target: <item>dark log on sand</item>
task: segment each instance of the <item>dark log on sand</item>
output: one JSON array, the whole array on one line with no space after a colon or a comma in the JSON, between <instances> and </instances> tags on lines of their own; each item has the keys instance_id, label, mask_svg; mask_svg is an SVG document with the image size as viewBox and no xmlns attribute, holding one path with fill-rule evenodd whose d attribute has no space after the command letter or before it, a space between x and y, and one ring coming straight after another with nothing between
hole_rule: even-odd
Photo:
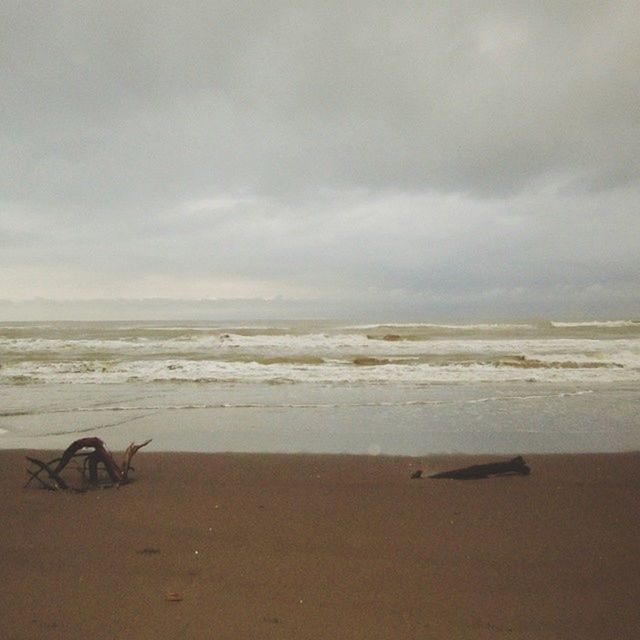
<instances>
[{"instance_id":1,"label":"dark log on sand","mask_svg":"<svg viewBox=\"0 0 640 640\"><path fill-rule=\"evenodd\" d=\"M429 478L436 479L457 479L461 480L482 479L497 475L529 475L531 470L522 457L519 456L507 461L476 465L430 475Z\"/></svg>"}]
</instances>

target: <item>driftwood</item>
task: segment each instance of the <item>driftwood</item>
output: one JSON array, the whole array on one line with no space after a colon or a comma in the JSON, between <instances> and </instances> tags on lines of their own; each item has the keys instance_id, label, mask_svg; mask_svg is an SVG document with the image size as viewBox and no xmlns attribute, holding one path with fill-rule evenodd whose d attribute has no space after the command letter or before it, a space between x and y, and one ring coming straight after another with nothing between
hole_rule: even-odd
<instances>
[{"instance_id":1,"label":"driftwood","mask_svg":"<svg viewBox=\"0 0 640 640\"><path fill-rule=\"evenodd\" d=\"M524 475L529 475L531 470L522 457L519 456L507 461L476 465L430 475L429 478L436 479L457 479L461 480L480 479L484 479L496 475L511 475L515 474Z\"/></svg>"},{"instance_id":2,"label":"driftwood","mask_svg":"<svg viewBox=\"0 0 640 640\"><path fill-rule=\"evenodd\" d=\"M61 474L72 462L80 473L84 483L94 487L103 486L117 486L129 482L129 473L133 468L130 462L137 451L151 442L151 439L141 444L131 443L125 451L123 462L119 465L108 450L105 444L99 437L88 437L73 441L60 457L46 462L27 456L27 459L35 469L26 469L30 477L25 487L35 480L46 489L55 490L60 489L65 490L73 489ZM99 470L99 464L103 467L108 479L107 483L101 481Z\"/></svg>"}]
</instances>

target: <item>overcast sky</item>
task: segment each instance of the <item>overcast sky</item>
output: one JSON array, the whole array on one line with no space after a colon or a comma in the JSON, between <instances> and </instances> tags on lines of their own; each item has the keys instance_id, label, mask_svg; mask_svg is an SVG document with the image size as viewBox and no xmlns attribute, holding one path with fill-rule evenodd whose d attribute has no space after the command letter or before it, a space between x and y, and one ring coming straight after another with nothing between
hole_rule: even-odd
<instances>
[{"instance_id":1,"label":"overcast sky","mask_svg":"<svg viewBox=\"0 0 640 640\"><path fill-rule=\"evenodd\" d=\"M35 298L51 298L52 315L81 313L69 300L161 298L180 299L268 299L270 314L371 315L391 319L550 317L640 317L640 1L457 1L244 2L240 1L104 2L0 0L0 300L0 318L46 314L42 303L24 303ZM90 303L93 315L122 313L106 303ZM200 313L175 302L174 314Z\"/></svg>"}]
</instances>

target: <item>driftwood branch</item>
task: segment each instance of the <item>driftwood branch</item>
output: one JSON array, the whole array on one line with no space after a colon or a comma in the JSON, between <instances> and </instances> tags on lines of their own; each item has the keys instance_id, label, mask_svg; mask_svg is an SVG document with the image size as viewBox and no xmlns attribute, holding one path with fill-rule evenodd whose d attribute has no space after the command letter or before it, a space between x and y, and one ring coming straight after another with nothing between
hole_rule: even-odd
<instances>
[{"instance_id":1,"label":"driftwood branch","mask_svg":"<svg viewBox=\"0 0 640 640\"><path fill-rule=\"evenodd\" d=\"M526 463L522 456L517 456L511 460L471 466L430 475L429 478L436 479L457 479L461 480L482 479L497 475L529 475L531 471L530 467Z\"/></svg>"},{"instance_id":2,"label":"driftwood branch","mask_svg":"<svg viewBox=\"0 0 640 640\"><path fill-rule=\"evenodd\" d=\"M131 443L125 452L122 464L117 463L103 441L96 437L87 437L72 442L59 458L46 462L30 457L26 458L36 469L26 469L30 477L26 486L36 479L43 487L53 490L60 489L66 490L71 488L61 475L71 462L82 458L83 463L80 468L84 481L94 487L100 485L98 468L101 464L112 484L117 486L129 482L128 473L132 470L131 461L137 451L151 442L151 439L141 444Z\"/></svg>"},{"instance_id":3,"label":"driftwood branch","mask_svg":"<svg viewBox=\"0 0 640 640\"><path fill-rule=\"evenodd\" d=\"M27 456L26 459L39 469L35 471L27 469L27 473L30 475L30 479L27 483L26 487L35 479L45 488L52 490L61 489L68 489L68 485L50 465L54 462L46 463L34 458ZM39 477L41 472L46 472L51 482L48 482Z\"/></svg>"}]
</instances>

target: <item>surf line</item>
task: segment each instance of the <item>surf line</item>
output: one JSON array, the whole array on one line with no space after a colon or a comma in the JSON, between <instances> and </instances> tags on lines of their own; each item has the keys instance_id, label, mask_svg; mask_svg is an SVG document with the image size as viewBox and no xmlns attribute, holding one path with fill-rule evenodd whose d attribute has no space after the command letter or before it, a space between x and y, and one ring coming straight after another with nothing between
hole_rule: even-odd
<instances>
[{"instance_id":1,"label":"surf line","mask_svg":"<svg viewBox=\"0 0 640 640\"><path fill-rule=\"evenodd\" d=\"M327 403L211 403L178 405L120 406L79 407L67 409L60 409L33 413L51 414L56 413L87 413L110 412L151 411L151 413L95 428L106 428L122 424L164 411L214 410L219 409L314 409L390 407L444 406L516 401L524 402L557 398L565 398L593 394L592 388L587 390L569 391L545 394L494 396L448 400L436 399L397 401ZM65 433L82 432L73 430Z\"/></svg>"},{"instance_id":2,"label":"surf line","mask_svg":"<svg viewBox=\"0 0 640 640\"><path fill-rule=\"evenodd\" d=\"M66 435L84 433L98 431L96 430L111 429L141 419L154 415L159 412L158 411L132 417L116 422L85 428L42 433L38 434L32 434L27 437L36 438L62 435Z\"/></svg>"}]
</instances>

